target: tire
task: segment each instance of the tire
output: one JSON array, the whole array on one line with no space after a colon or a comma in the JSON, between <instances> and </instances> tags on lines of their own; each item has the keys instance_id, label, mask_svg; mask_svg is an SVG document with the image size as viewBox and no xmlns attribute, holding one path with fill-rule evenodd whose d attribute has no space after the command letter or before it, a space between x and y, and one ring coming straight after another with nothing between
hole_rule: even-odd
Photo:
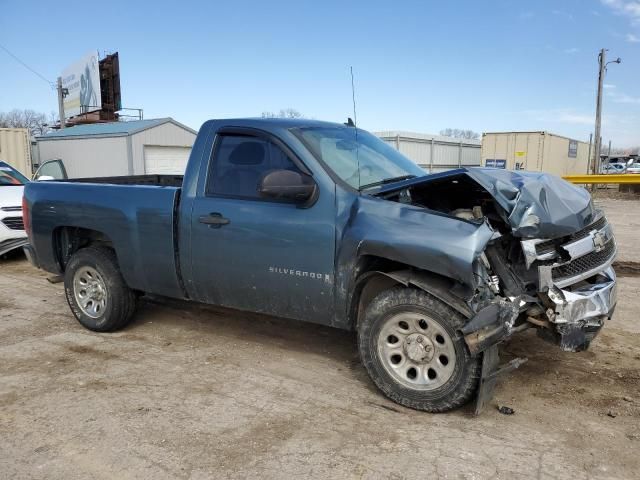
<instances>
[{"instance_id":1,"label":"tire","mask_svg":"<svg viewBox=\"0 0 640 480\"><path fill-rule=\"evenodd\" d=\"M83 326L92 331L103 332L115 331L127 325L130 321L136 307L136 297L134 293L126 284L120 272L116 256L113 250L103 247L97 247L89 246L74 253L66 267L64 278L65 290L67 301L75 317Z\"/></svg>"},{"instance_id":2,"label":"tire","mask_svg":"<svg viewBox=\"0 0 640 480\"><path fill-rule=\"evenodd\" d=\"M466 319L459 313L435 297L421 290L399 286L379 293L367 307L358 329L358 346L362 362L374 383L387 397L399 404L413 409L430 412L444 412L463 406L475 393L481 373L481 355L471 356L459 331Z\"/></svg>"}]
</instances>

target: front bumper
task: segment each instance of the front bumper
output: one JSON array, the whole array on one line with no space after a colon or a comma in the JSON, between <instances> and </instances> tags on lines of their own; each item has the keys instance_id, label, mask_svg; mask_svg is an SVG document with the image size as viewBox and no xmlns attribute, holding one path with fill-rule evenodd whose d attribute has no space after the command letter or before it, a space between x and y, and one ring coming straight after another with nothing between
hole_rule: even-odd
<instances>
[{"instance_id":1,"label":"front bumper","mask_svg":"<svg viewBox=\"0 0 640 480\"><path fill-rule=\"evenodd\" d=\"M613 268L608 267L597 275L592 283L583 282L562 288L555 286L549 290L548 296L554 305L553 311L548 311L547 315L555 330L554 335L557 342L564 351L578 351L585 350L601 329L605 320L611 318L617 301L617 291L616 276Z\"/></svg>"},{"instance_id":2,"label":"front bumper","mask_svg":"<svg viewBox=\"0 0 640 480\"><path fill-rule=\"evenodd\" d=\"M22 247L28 243L27 233L24 230L22 215L21 211L16 211L17 207L2 207L0 210L0 256L11 251ZM9 212L7 209L11 209Z\"/></svg>"},{"instance_id":3,"label":"front bumper","mask_svg":"<svg viewBox=\"0 0 640 480\"><path fill-rule=\"evenodd\" d=\"M25 237L8 239L0 242L0 255L2 255L18 248L23 247L29 243L28 239L25 235Z\"/></svg>"}]
</instances>

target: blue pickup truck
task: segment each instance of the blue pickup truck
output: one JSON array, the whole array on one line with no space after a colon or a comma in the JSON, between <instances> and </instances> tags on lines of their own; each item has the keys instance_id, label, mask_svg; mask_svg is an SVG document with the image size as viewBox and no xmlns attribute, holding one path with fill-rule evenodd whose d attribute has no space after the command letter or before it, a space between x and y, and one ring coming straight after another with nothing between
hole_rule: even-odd
<instances>
[{"instance_id":1,"label":"blue pickup truck","mask_svg":"<svg viewBox=\"0 0 640 480\"><path fill-rule=\"evenodd\" d=\"M594 207L588 193L556 177L540 173L481 168L460 169L430 175L384 142L354 125L303 120L243 119L208 121L200 128L184 177L151 175L28 183L23 196L24 223L31 243L26 252L33 265L64 277L65 293L72 312L84 327L101 332L122 328L131 321L139 295L148 293L257 312L356 331L362 363L382 393L404 406L437 413L461 406L476 395L478 411L490 397L498 373L517 367L519 359L500 367L497 346L510 336L529 328L568 351L584 350L613 312L616 300L616 279L611 266L617 249L606 217Z\"/></svg>"}]
</instances>

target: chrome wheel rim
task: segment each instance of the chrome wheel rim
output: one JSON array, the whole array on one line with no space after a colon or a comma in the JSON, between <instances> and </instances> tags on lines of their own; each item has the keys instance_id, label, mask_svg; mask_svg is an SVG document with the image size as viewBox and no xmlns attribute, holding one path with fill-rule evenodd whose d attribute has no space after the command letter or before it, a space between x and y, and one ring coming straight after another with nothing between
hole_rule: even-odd
<instances>
[{"instance_id":1,"label":"chrome wheel rim","mask_svg":"<svg viewBox=\"0 0 640 480\"><path fill-rule=\"evenodd\" d=\"M391 316L384 323L378 336L377 349L379 357L386 371L397 381L408 388L424 391L434 390L444 385L452 376L454 372L457 358L455 348L451 337L438 321L425 314L414 312L403 312Z\"/></svg>"},{"instance_id":2,"label":"chrome wheel rim","mask_svg":"<svg viewBox=\"0 0 640 480\"><path fill-rule=\"evenodd\" d=\"M105 282L97 270L91 267L86 266L81 268L75 273L73 281L74 295L77 305L84 314L92 318L99 318L103 313L107 305L108 296Z\"/></svg>"}]
</instances>

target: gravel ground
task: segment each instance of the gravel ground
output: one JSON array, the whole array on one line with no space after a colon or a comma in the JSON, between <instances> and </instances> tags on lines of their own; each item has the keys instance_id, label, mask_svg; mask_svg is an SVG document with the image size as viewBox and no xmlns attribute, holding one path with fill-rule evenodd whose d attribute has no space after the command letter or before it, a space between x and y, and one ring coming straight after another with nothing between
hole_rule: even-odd
<instances>
[{"instance_id":1,"label":"gravel ground","mask_svg":"<svg viewBox=\"0 0 640 480\"><path fill-rule=\"evenodd\" d=\"M620 299L616 315L586 353L564 353L527 331L504 346L504 356L527 356L530 362L500 381L490 407L479 417L471 416L471 407L447 414L432 415L408 410L384 399L371 383L359 361L353 334L323 327L161 299L144 299L133 323L122 332L97 335L82 328L69 313L60 284L48 284L45 273L34 269L19 255L0 261L0 478L85 479L324 478L468 478L623 479L638 478L640 460L640 276L620 277ZM601 203L614 224L622 259L640 261L633 233L640 222L640 202L605 200ZM508 405L516 411L511 417L499 414L496 405Z\"/></svg>"}]
</instances>

